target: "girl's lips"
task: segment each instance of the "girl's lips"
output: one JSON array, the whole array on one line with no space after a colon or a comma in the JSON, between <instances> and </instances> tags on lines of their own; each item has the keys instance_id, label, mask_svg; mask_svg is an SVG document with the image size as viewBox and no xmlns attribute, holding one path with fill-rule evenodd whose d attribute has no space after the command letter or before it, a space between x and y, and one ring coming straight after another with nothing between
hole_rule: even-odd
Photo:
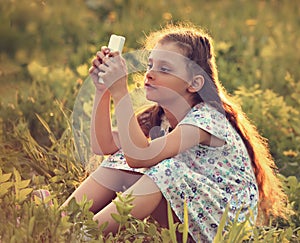
<instances>
[{"instance_id":1,"label":"girl's lips","mask_svg":"<svg viewBox=\"0 0 300 243\"><path fill-rule=\"evenodd\" d=\"M155 89L155 87L147 83L144 85L145 90L146 89Z\"/></svg>"}]
</instances>

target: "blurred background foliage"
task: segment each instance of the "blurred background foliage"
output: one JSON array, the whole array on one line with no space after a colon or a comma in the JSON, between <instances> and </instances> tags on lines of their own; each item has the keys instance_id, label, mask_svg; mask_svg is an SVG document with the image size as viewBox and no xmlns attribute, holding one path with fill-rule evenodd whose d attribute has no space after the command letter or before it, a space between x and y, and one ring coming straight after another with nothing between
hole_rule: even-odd
<instances>
[{"instance_id":1,"label":"blurred background foliage","mask_svg":"<svg viewBox=\"0 0 300 243\"><path fill-rule=\"evenodd\" d=\"M18 169L24 179L32 179L36 188L48 186L59 194L61 202L74 189L85 175L85 164L78 163L78 159L74 153L76 148L74 138L70 133L70 119L76 99L87 77L91 59L100 46L107 44L110 34L114 33L126 36L125 53L129 53L141 48L145 35L171 22L189 21L206 29L214 38L220 79L225 87L240 104L264 137L268 139L271 151L281 174L294 180L300 179L300 65L300 2L295 0L224 0L220 1L188 0L184 1L174 0L165 1L119 0L104 1L100 0L0 0L0 166L4 172L12 172L13 167ZM82 117L91 115L92 91L91 96L78 102L82 109ZM294 192L299 190L299 184L295 183L287 189L293 190L293 201L297 211L299 208L299 196ZM140 85L130 78L132 90ZM294 220L299 227L299 214ZM89 145L85 139L81 145ZM85 151L78 151L82 154L90 154Z\"/></svg>"},{"instance_id":2,"label":"blurred background foliage","mask_svg":"<svg viewBox=\"0 0 300 243\"><path fill-rule=\"evenodd\" d=\"M0 82L1 112L3 132L7 133L10 127L22 118L28 122L32 135L42 144L49 145L45 131L36 117L35 112L43 118L58 137L62 134L65 128L62 116L54 100L57 100L70 116L76 96L87 75L90 60L99 47L106 44L111 33L123 34L127 38L124 53L140 49L145 35L169 22L190 21L205 28L214 37L220 79L228 91L239 100L245 111L258 127L262 134L269 140L272 153L281 172L286 175L296 175L299 179L299 143L299 126L300 68L299 42L300 6L299 1L265 1L261 0L249 1L244 0L224 1L169 1L145 2L141 0L116 0L112 1L90 0L54 0L50 1L36 0L1 0L0 11Z\"/></svg>"}]
</instances>

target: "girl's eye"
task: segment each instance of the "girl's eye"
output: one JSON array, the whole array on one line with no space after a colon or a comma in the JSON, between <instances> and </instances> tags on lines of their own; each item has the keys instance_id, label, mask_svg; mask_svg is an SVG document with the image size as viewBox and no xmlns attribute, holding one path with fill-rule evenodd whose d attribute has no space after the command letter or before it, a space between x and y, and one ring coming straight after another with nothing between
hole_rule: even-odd
<instances>
[{"instance_id":1,"label":"girl's eye","mask_svg":"<svg viewBox=\"0 0 300 243\"><path fill-rule=\"evenodd\" d=\"M170 72L171 70L169 68L165 67L161 67L160 70L162 72Z\"/></svg>"},{"instance_id":2,"label":"girl's eye","mask_svg":"<svg viewBox=\"0 0 300 243\"><path fill-rule=\"evenodd\" d=\"M171 69L167 67L163 66L160 67L158 67L154 69L160 72L167 73L171 72ZM153 68L153 64L152 63L148 63L147 66L147 71L148 71Z\"/></svg>"},{"instance_id":3,"label":"girl's eye","mask_svg":"<svg viewBox=\"0 0 300 243\"><path fill-rule=\"evenodd\" d=\"M150 70L151 69L153 65L150 63L148 63L147 66L147 70Z\"/></svg>"}]
</instances>

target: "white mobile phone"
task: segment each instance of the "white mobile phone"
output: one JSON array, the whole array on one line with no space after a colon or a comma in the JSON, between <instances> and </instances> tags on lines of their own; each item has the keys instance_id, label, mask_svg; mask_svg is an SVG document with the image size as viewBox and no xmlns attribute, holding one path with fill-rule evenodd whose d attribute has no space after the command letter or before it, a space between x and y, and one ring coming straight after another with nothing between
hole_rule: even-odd
<instances>
[{"instance_id":1,"label":"white mobile phone","mask_svg":"<svg viewBox=\"0 0 300 243\"><path fill-rule=\"evenodd\" d=\"M110 37L109 43L108 44L108 48L112 51L119 51L119 53L123 53L122 52L124 45L125 41L125 37L124 36L120 36L113 34ZM101 77L99 77L98 82L100 83L104 83Z\"/></svg>"}]
</instances>

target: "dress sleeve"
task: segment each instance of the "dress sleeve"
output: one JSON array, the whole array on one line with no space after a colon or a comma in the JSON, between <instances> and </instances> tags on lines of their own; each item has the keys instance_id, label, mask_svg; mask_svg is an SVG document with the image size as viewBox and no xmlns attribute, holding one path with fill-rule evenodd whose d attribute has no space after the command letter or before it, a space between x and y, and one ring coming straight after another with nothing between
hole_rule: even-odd
<instances>
[{"instance_id":1,"label":"dress sleeve","mask_svg":"<svg viewBox=\"0 0 300 243\"><path fill-rule=\"evenodd\" d=\"M226 118L224 114L222 114L214 108L209 105L204 103L200 103L193 107L189 112L178 125L192 125L200 128L214 136L225 141L226 142L231 144L232 140L231 135L232 137L232 128L229 122Z\"/></svg>"}]
</instances>

